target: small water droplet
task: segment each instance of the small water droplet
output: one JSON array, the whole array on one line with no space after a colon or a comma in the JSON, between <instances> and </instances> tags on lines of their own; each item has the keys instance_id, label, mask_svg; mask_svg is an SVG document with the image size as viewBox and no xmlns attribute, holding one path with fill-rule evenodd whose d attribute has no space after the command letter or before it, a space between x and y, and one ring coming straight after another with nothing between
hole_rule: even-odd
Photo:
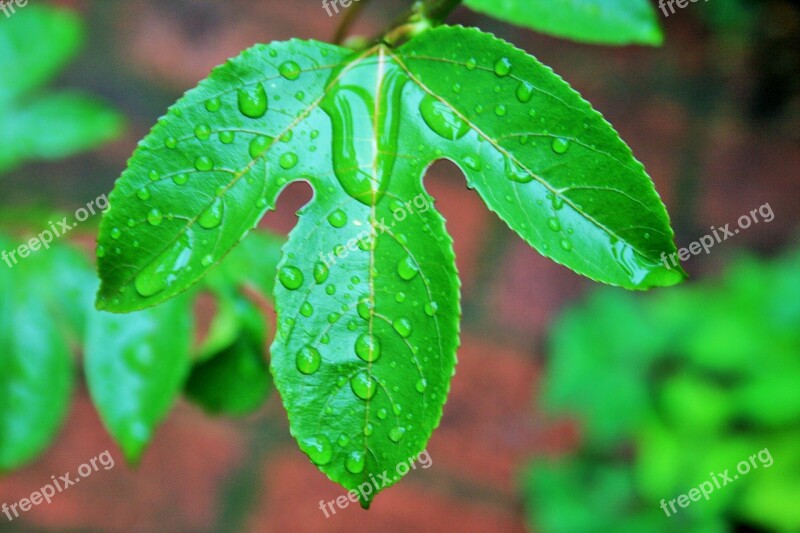
<instances>
[{"instance_id":1,"label":"small water droplet","mask_svg":"<svg viewBox=\"0 0 800 533\"><path fill-rule=\"evenodd\" d=\"M301 306L299 311L302 316L306 317L310 317L313 313L313 305L308 302L304 302Z\"/></svg>"},{"instance_id":2,"label":"small water droplet","mask_svg":"<svg viewBox=\"0 0 800 533\"><path fill-rule=\"evenodd\" d=\"M436 313L438 309L438 304L435 302L429 302L424 306L424 310L427 315L433 317Z\"/></svg>"},{"instance_id":3,"label":"small water droplet","mask_svg":"<svg viewBox=\"0 0 800 533\"><path fill-rule=\"evenodd\" d=\"M365 332L358 337L355 343L355 352L358 357L367 362L374 362L380 357L381 351L381 344L377 338Z\"/></svg>"},{"instance_id":4,"label":"small water droplet","mask_svg":"<svg viewBox=\"0 0 800 533\"><path fill-rule=\"evenodd\" d=\"M406 294L403 292L399 292L395 294L395 299L397 303L401 303L405 301L406 299Z\"/></svg>"},{"instance_id":5,"label":"small water droplet","mask_svg":"<svg viewBox=\"0 0 800 533\"><path fill-rule=\"evenodd\" d=\"M504 77L509 75L512 69L511 61L507 58L503 57L496 62L494 68L495 74L499 77Z\"/></svg>"},{"instance_id":6,"label":"small water droplet","mask_svg":"<svg viewBox=\"0 0 800 533\"><path fill-rule=\"evenodd\" d=\"M211 255L207 255L202 258L201 263L202 266L206 267L210 266L213 262L213 256Z\"/></svg>"},{"instance_id":7,"label":"small water droplet","mask_svg":"<svg viewBox=\"0 0 800 533\"><path fill-rule=\"evenodd\" d=\"M316 372L319 368L321 364L321 357L318 350L310 346L306 346L299 351L296 356L296 366L299 372L306 375L310 375Z\"/></svg>"},{"instance_id":8,"label":"small water droplet","mask_svg":"<svg viewBox=\"0 0 800 533\"><path fill-rule=\"evenodd\" d=\"M407 256L398 263L397 271L400 277L405 280L408 281L412 280L418 273L418 267L414 261L411 256Z\"/></svg>"},{"instance_id":9,"label":"small water droplet","mask_svg":"<svg viewBox=\"0 0 800 533\"><path fill-rule=\"evenodd\" d=\"M495 107L495 113L496 115L501 117L506 115L507 113L507 108L504 104L500 104Z\"/></svg>"},{"instance_id":10,"label":"small water droplet","mask_svg":"<svg viewBox=\"0 0 800 533\"><path fill-rule=\"evenodd\" d=\"M173 137L169 137L165 139L164 144L166 148L170 149L174 149L177 147L178 143L177 139Z\"/></svg>"},{"instance_id":11,"label":"small water droplet","mask_svg":"<svg viewBox=\"0 0 800 533\"><path fill-rule=\"evenodd\" d=\"M465 65L468 70L473 70L477 67L477 62L475 58L471 58L467 60Z\"/></svg>"},{"instance_id":12,"label":"small water droplet","mask_svg":"<svg viewBox=\"0 0 800 533\"><path fill-rule=\"evenodd\" d=\"M522 81L517 88L516 93L517 98L521 103L525 103L529 102L532 98L533 93L534 89L533 85L525 81Z\"/></svg>"},{"instance_id":13,"label":"small water droplet","mask_svg":"<svg viewBox=\"0 0 800 533\"><path fill-rule=\"evenodd\" d=\"M328 222L335 228L340 228L344 227L347 222L347 216L344 211L340 209L337 209L328 216Z\"/></svg>"},{"instance_id":14,"label":"small water droplet","mask_svg":"<svg viewBox=\"0 0 800 533\"><path fill-rule=\"evenodd\" d=\"M412 325L411 321L407 318L403 317L398 317L400 318L395 319L393 323L394 328L402 337L407 338L411 335L412 329Z\"/></svg>"},{"instance_id":15,"label":"small water droplet","mask_svg":"<svg viewBox=\"0 0 800 533\"><path fill-rule=\"evenodd\" d=\"M560 247L566 251L570 251L572 248L572 243L568 240L563 238L560 242Z\"/></svg>"},{"instance_id":16,"label":"small water droplet","mask_svg":"<svg viewBox=\"0 0 800 533\"><path fill-rule=\"evenodd\" d=\"M337 441L337 444L341 447L345 447L349 444L350 440L348 436L346 434L342 433L339 437Z\"/></svg>"},{"instance_id":17,"label":"small water droplet","mask_svg":"<svg viewBox=\"0 0 800 533\"><path fill-rule=\"evenodd\" d=\"M424 378L422 378L417 381L415 386L416 390L420 393L424 393L427 388L427 380Z\"/></svg>"},{"instance_id":18,"label":"small water droplet","mask_svg":"<svg viewBox=\"0 0 800 533\"><path fill-rule=\"evenodd\" d=\"M469 130L469 126L456 112L453 108L438 99L432 95L428 94L421 100L419 109L422 117L431 130L443 138L450 140L456 140L462 138Z\"/></svg>"},{"instance_id":19,"label":"small water droplet","mask_svg":"<svg viewBox=\"0 0 800 533\"><path fill-rule=\"evenodd\" d=\"M553 217L552 217L548 219L547 223L549 228L553 231L557 232L561 230L561 227L560 223L557 218Z\"/></svg>"},{"instance_id":20,"label":"small water droplet","mask_svg":"<svg viewBox=\"0 0 800 533\"><path fill-rule=\"evenodd\" d=\"M353 392L357 397L365 401L369 400L374 396L377 391L378 386L377 381L365 372L360 372L353 377L350 381L350 385Z\"/></svg>"},{"instance_id":21,"label":"small water droplet","mask_svg":"<svg viewBox=\"0 0 800 533\"><path fill-rule=\"evenodd\" d=\"M558 154L564 154L569 148L570 142L566 139L558 137L553 139L551 146L553 151Z\"/></svg>"},{"instance_id":22,"label":"small water droplet","mask_svg":"<svg viewBox=\"0 0 800 533\"><path fill-rule=\"evenodd\" d=\"M216 197L211 205L199 217L198 222L201 227L205 229L213 229L219 226L222 221L224 213L224 203L221 197Z\"/></svg>"},{"instance_id":23,"label":"small water droplet","mask_svg":"<svg viewBox=\"0 0 800 533\"><path fill-rule=\"evenodd\" d=\"M464 158L464 164L470 169L476 171L480 171L482 167L481 160L477 156L469 155Z\"/></svg>"},{"instance_id":24,"label":"small water droplet","mask_svg":"<svg viewBox=\"0 0 800 533\"><path fill-rule=\"evenodd\" d=\"M105 257L106 253L105 249L102 245L98 245L96 249L96 256L97 258L101 258Z\"/></svg>"},{"instance_id":25,"label":"small water droplet","mask_svg":"<svg viewBox=\"0 0 800 533\"><path fill-rule=\"evenodd\" d=\"M235 133L231 131L221 131L218 135L220 142L224 144L230 144L234 142L235 138Z\"/></svg>"},{"instance_id":26,"label":"small water droplet","mask_svg":"<svg viewBox=\"0 0 800 533\"><path fill-rule=\"evenodd\" d=\"M251 158L255 159L259 157L265 153L270 147L274 139L267 136L258 135L252 139L249 145L248 152Z\"/></svg>"},{"instance_id":27,"label":"small water droplet","mask_svg":"<svg viewBox=\"0 0 800 533\"><path fill-rule=\"evenodd\" d=\"M238 94L238 106L241 113L250 118L256 119L264 116L268 107L268 102L266 92L262 83L258 83L249 90L239 89Z\"/></svg>"},{"instance_id":28,"label":"small water droplet","mask_svg":"<svg viewBox=\"0 0 800 533\"><path fill-rule=\"evenodd\" d=\"M363 296L359 301L356 308L359 316L365 320L369 320L371 313L371 309L373 305L372 300L367 296Z\"/></svg>"},{"instance_id":29,"label":"small water droplet","mask_svg":"<svg viewBox=\"0 0 800 533\"><path fill-rule=\"evenodd\" d=\"M177 174L172 177L173 182L178 185L183 185L187 183L189 178L189 175L185 173L180 173L182 174Z\"/></svg>"},{"instance_id":30,"label":"small water droplet","mask_svg":"<svg viewBox=\"0 0 800 533\"><path fill-rule=\"evenodd\" d=\"M212 112L218 112L221 107L221 102L219 98L214 97L210 99L205 102L205 107L207 111Z\"/></svg>"},{"instance_id":31,"label":"small water droplet","mask_svg":"<svg viewBox=\"0 0 800 533\"><path fill-rule=\"evenodd\" d=\"M304 279L302 272L297 268L293 266L285 266L279 270L279 280L284 287L289 290L296 290L302 286Z\"/></svg>"},{"instance_id":32,"label":"small water droplet","mask_svg":"<svg viewBox=\"0 0 800 533\"><path fill-rule=\"evenodd\" d=\"M121 237L122 233L120 229L115 227L114 229L113 227L110 233L111 238L115 240L119 239Z\"/></svg>"},{"instance_id":33,"label":"small water droplet","mask_svg":"<svg viewBox=\"0 0 800 533\"><path fill-rule=\"evenodd\" d=\"M152 181L158 181L160 177L158 171L154 170L150 170L148 174L149 179Z\"/></svg>"},{"instance_id":34,"label":"small water droplet","mask_svg":"<svg viewBox=\"0 0 800 533\"><path fill-rule=\"evenodd\" d=\"M163 220L163 214L158 208L153 208L148 212L147 216L147 220L150 225L155 226L160 225Z\"/></svg>"},{"instance_id":35,"label":"small water droplet","mask_svg":"<svg viewBox=\"0 0 800 533\"><path fill-rule=\"evenodd\" d=\"M462 87L460 83L455 83L452 87L453 92L458 93L459 93L462 91Z\"/></svg>"},{"instance_id":36,"label":"small water droplet","mask_svg":"<svg viewBox=\"0 0 800 533\"><path fill-rule=\"evenodd\" d=\"M345 466L346 470L352 474L358 474L362 473L366 465L365 454L359 451L353 451L346 457L345 462Z\"/></svg>"},{"instance_id":37,"label":"small water droplet","mask_svg":"<svg viewBox=\"0 0 800 533\"><path fill-rule=\"evenodd\" d=\"M317 284L321 284L325 282L329 274L329 270L327 266L322 262L318 262L314 265L313 272L313 276Z\"/></svg>"},{"instance_id":38,"label":"small water droplet","mask_svg":"<svg viewBox=\"0 0 800 533\"><path fill-rule=\"evenodd\" d=\"M284 170L288 170L296 166L298 162L298 158L297 155L291 152L288 152L281 155L279 159L279 164Z\"/></svg>"},{"instance_id":39,"label":"small water droplet","mask_svg":"<svg viewBox=\"0 0 800 533\"><path fill-rule=\"evenodd\" d=\"M301 72L300 66L296 62L292 61L286 61L279 66L279 72L285 79L290 80L296 80L299 76Z\"/></svg>"},{"instance_id":40,"label":"small water droplet","mask_svg":"<svg viewBox=\"0 0 800 533\"><path fill-rule=\"evenodd\" d=\"M387 418L388 414L387 410L384 408L380 408L377 412L377 417L381 420L383 420Z\"/></svg>"},{"instance_id":41,"label":"small water droplet","mask_svg":"<svg viewBox=\"0 0 800 533\"><path fill-rule=\"evenodd\" d=\"M207 140L211 135L211 128L207 125L203 124L196 127L194 132L197 139L202 141L203 140Z\"/></svg>"},{"instance_id":42,"label":"small water droplet","mask_svg":"<svg viewBox=\"0 0 800 533\"><path fill-rule=\"evenodd\" d=\"M389 433L389 437L392 442L398 443L403 437L406 431L405 428L399 427L393 427Z\"/></svg>"},{"instance_id":43,"label":"small water droplet","mask_svg":"<svg viewBox=\"0 0 800 533\"><path fill-rule=\"evenodd\" d=\"M204 156L200 156L195 159L194 166L199 171L210 171L213 167L213 162L210 157Z\"/></svg>"}]
</instances>

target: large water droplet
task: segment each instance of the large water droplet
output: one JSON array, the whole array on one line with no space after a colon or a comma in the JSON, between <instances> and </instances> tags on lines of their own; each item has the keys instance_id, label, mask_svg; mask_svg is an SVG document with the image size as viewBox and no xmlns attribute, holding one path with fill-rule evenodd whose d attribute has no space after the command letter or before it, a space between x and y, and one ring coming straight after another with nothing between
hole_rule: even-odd
<instances>
[{"instance_id":1,"label":"large water droplet","mask_svg":"<svg viewBox=\"0 0 800 533\"><path fill-rule=\"evenodd\" d=\"M289 80L296 80L299 76L301 72L300 66L296 62L292 61L286 61L279 66L279 73L285 78Z\"/></svg>"},{"instance_id":2,"label":"large water droplet","mask_svg":"<svg viewBox=\"0 0 800 533\"><path fill-rule=\"evenodd\" d=\"M359 358L367 362L373 362L379 358L381 353L381 344L377 338L367 333L362 333L357 339L355 343L355 352Z\"/></svg>"},{"instance_id":3,"label":"large water droplet","mask_svg":"<svg viewBox=\"0 0 800 533\"><path fill-rule=\"evenodd\" d=\"M411 321L407 318L403 317L398 317L400 318L395 319L393 323L394 328L402 337L406 338L410 336L412 331L412 325Z\"/></svg>"},{"instance_id":4,"label":"large water droplet","mask_svg":"<svg viewBox=\"0 0 800 533\"><path fill-rule=\"evenodd\" d=\"M378 386L377 381L365 372L360 372L353 377L350 381L350 385L353 392L358 398L366 401L371 399L377 391Z\"/></svg>"},{"instance_id":5,"label":"large water droplet","mask_svg":"<svg viewBox=\"0 0 800 533\"><path fill-rule=\"evenodd\" d=\"M221 197L216 197L211 205L199 217L198 222L200 226L206 229L213 229L219 226L222 221L224 213L224 204Z\"/></svg>"},{"instance_id":6,"label":"large water droplet","mask_svg":"<svg viewBox=\"0 0 800 533\"><path fill-rule=\"evenodd\" d=\"M327 437L321 435L318 437L311 437L303 439L299 443L301 449L315 465L321 466L329 463L332 457L333 453L332 445Z\"/></svg>"},{"instance_id":7,"label":"large water droplet","mask_svg":"<svg viewBox=\"0 0 800 533\"><path fill-rule=\"evenodd\" d=\"M193 234L188 231L181 235L171 248L155 259L136 276L134 284L137 292L144 297L151 297L163 291L169 287L177 280L179 275L188 265L191 259L193 244Z\"/></svg>"},{"instance_id":8,"label":"large water droplet","mask_svg":"<svg viewBox=\"0 0 800 533\"><path fill-rule=\"evenodd\" d=\"M405 428L399 427L395 427L390 430L389 435L390 441L397 443L402 439L406 431Z\"/></svg>"},{"instance_id":9,"label":"large water droplet","mask_svg":"<svg viewBox=\"0 0 800 533\"><path fill-rule=\"evenodd\" d=\"M321 362L321 357L319 351L310 346L306 346L296 354L296 368L302 373L306 375L312 374L319 369Z\"/></svg>"},{"instance_id":10,"label":"large water droplet","mask_svg":"<svg viewBox=\"0 0 800 533\"><path fill-rule=\"evenodd\" d=\"M570 142L566 139L557 137L553 139L551 146L553 151L558 154L562 154L566 152L569 148Z\"/></svg>"},{"instance_id":11,"label":"large water droplet","mask_svg":"<svg viewBox=\"0 0 800 533\"><path fill-rule=\"evenodd\" d=\"M279 280L284 287L289 290L295 290L302 286L304 279L302 272L297 268L293 266L284 266L279 273Z\"/></svg>"},{"instance_id":12,"label":"large water droplet","mask_svg":"<svg viewBox=\"0 0 800 533\"><path fill-rule=\"evenodd\" d=\"M264 116L267 110L268 106L267 96L264 87L261 83L258 83L249 90L239 89L238 94L238 106L241 113L250 118L256 119Z\"/></svg>"},{"instance_id":13,"label":"large water droplet","mask_svg":"<svg viewBox=\"0 0 800 533\"><path fill-rule=\"evenodd\" d=\"M422 100L420 104L420 112L422 117L426 123L435 133L444 138L450 140L456 140L462 138L469 130L469 125L462 119L458 115L453 108L449 106L432 95L428 94Z\"/></svg>"},{"instance_id":14,"label":"large water droplet","mask_svg":"<svg viewBox=\"0 0 800 533\"><path fill-rule=\"evenodd\" d=\"M354 451L347 455L345 462L345 469L352 474L360 474L364 470L366 462L364 453L359 451Z\"/></svg>"},{"instance_id":15,"label":"large water droplet","mask_svg":"<svg viewBox=\"0 0 800 533\"><path fill-rule=\"evenodd\" d=\"M397 270L400 277L405 280L408 281L412 280L418 273L418 267L411 256L407 256L398 263Z\"/></svg>"}]
</instances>

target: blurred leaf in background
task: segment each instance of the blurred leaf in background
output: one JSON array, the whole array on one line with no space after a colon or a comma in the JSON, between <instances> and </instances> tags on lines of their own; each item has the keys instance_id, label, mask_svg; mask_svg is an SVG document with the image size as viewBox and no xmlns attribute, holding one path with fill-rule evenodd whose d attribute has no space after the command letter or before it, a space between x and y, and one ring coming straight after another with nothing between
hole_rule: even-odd
<instances>
[{"instance_id":1,"label":"blurred leaf in background","mask_svg":"<svg viewBox=\"0 0 800 533\"><path fill-rule=\"evenodd\" d=\"M796 483L800 472L800 283L800 251L776 260L766 262L745 256L731 266L722 280L644 296L609 290L598 291L587 301L563 315L553 330L543 403L550 412L578 416L583 426L583 444L576 456L554 462L540 461L530 467L524 481L532 527L550 532L621 531L733 531L743 527L759 527L774 531L800 531L800 484ZM662 499L671 500L710 478L710 472L735 471L736 464L767 447L776 467L759 469L668 518L659 506Z\"/></svg>"},{"instance_id":2,"label":"blurred leaf in background","mask_svg":"<svg viewBox=\"0 0 800 533\"><path fill-rule=\"evenodd\" d=\"M5 172L28 160L50 160L66 157L95 147L118 136L124 126L122 116L110 107L93 97L74 90L54 92L42 87L54 79L59 73L77 54L84 40L84 30L79 18L70 11L31 4L0 25L0 71L2 78L0 89L0 171Z\"/></svg>"}]
</instances>

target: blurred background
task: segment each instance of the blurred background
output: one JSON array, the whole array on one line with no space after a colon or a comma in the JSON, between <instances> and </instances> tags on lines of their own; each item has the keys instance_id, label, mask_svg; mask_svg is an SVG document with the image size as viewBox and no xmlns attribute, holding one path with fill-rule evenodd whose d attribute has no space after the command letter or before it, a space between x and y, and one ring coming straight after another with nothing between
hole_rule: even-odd
<instances>
[{"instance_id":1,"label":"blurred background","mask_svg":"<svg viewBox=\"0 0 800 533\"><path fill-rule=\"evenodd\" d=\"M182 400L161 428L138 468L128 468L103 428L83 385L78 385L68 419L53 446L36 462L0 478L0 502L14 502L108 448L118 464L10 523L0 514L0 532L30 532L447 531L800 531L800 255L800 2L785 0L710 0L691 4L662 20L667 39L663 48L586 46L529 32L458 8L450 21L496 33L550 65L612 123L647 168L671 214L680 248L768 203L774 215L683 264L692 277L683 287L638 294L598 286L539 256L490 213L451 163L437 163L425 180L453 237L463 288L464 315L457 370L441 424L428 445L433 467L416 471L379 496L368 513L353 505L326 519L318 505L344 493L313 466L290 437L285 413L275 393L257 413L238 420L213 418ZM106 131L99 149L55 160L36 153L0 163L3 230L25 234L18 212L53 207L70 212L111 189L134 148L168 106L227 58L256 43L295 37L331 40L343 14L330 19L317 0L135 0L49 1L74 11L85 22L86 43L49 87L78 89L119 112L124 121L98 116ZM775 459L668 518L659 506L766 448ZM312 197L308 186L291 186L261 225L283 236L295 225L295 211ZM367 4L353 32L372 36L403 12L409 1L376 0ZM93 233L89 226L72 237L89 251ZM0 126L0 153L9 148L13 128ZM56 39L52 27L40 40ZM0 12L0 25L14 24Z\"/></svg>"}]
</instances>

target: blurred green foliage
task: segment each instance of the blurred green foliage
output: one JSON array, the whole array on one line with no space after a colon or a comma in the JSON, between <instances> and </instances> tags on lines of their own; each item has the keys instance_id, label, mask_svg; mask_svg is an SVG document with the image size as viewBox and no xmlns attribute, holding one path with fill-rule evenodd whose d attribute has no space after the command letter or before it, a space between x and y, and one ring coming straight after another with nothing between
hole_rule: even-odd
<instances>
[{"instance_id":1,"label":"blurred green foliage","mask_svg":"<svg viewBox=\"0 0 800 533\"><path fill-rule=\"evenodd\" d=\"M97 146L118 136L124 126L121 115L94 97L72 90L55 92L44 88L77 54L84 40L84 30L79 18L70 11L32 4L14 14L12 18L0 24L0 131L0 172L9 171L25 161L39 159L51 160L69 156Z\"/></svg>"},{"instance_id":2,"label":"blurred green foliage","mask_svg":"<svg viewBox=\"0 0 800 533\"><path fill-rule=\"evenodd\" d=\"M553 330L543 403L550 412L575 416L582 422L582 446L576 455L556 461L538 461L525 474L526 498L534 530L559 533L597 531L732 531L743 526L779 531L800 531L800 446L800 296L800 252L769 262L746 257L734 263L720 281L702 283L649 295L633 295L614 290L599 291L578 307L564 314ZM662 499L673 499L728 468L733 473L738 462L767 447L775 462L772 468L755 470L668 518L659 506Z\"/></svg>"}]
</instances>

